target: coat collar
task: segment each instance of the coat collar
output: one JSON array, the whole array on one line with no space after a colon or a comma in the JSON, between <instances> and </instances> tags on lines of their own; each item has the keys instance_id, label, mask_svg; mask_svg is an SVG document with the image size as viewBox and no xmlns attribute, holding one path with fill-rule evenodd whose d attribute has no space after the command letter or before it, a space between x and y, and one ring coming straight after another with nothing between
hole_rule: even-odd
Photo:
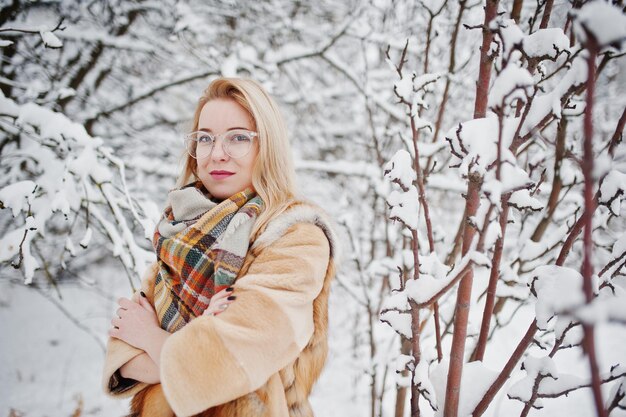
<instances>
[{"instance_id":1,"label":"coat collar","mask_svg":"<svg viewBox=\"0 0 626 417\"><path fill-rule=\"evenodd\" d=\"M336 228L334 223L329 217L324 210L315 204L303 201L298 201L282 213L270 221L262 232L254 241L251 248L253 250L268 246L285 234L290 227L298 223L311 223L321 228L329 241L330 247L330 255L336 265L338 265L341 255L341 251L335 231Z\"/></svg>"}]
</instances>

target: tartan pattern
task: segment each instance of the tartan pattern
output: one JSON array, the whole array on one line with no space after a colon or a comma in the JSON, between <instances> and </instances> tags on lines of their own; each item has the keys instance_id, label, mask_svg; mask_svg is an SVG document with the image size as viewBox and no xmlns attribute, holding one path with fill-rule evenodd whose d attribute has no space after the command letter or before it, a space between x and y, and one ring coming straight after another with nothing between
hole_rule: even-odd
<instances>
[{"instance_id":1,"label":"tartan pattern","mask_svg":"<svg viewBox=\"0 0 626 417\"><path fill-rule=\"evenodd\" d=\"M156 252L159 269L155 282L154 305L162 328L171 332L179 330L193 318L199 316L208 306L212 296L233 283L242 265L248 249L251 230L258 216L264 208L263 201L249 188L242 191L219 203L213 202L201 182L197 181L178 190L173 190L168 197L170 205L166 208L154 234L153 243Z\"/></svg>"}]
</instances>

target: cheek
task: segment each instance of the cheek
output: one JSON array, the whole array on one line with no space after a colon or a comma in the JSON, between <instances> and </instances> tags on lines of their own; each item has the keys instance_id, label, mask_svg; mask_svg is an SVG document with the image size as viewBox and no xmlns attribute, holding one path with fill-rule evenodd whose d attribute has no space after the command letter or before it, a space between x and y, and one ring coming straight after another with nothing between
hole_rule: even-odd
<instances>
[{"instance_id":1,"label":"cheek","mask_svg":"<svg viewBox=\"0 0 626 417\"><path fill-rule=\"evenodd\" d=\"M208 160L206 159L198 162L196 166L196 171L199 173L197 174L202 174L208 172Z\"/></svg>"},{"instance_id":2,"label":"cheek","mask_svg":"<svg viewBox=\"0 0 626 417\"><path fill-rule=\"evenodd\" d=\"M256 161L257 161L259 152L258 149L255 149L255 152L251 155L249 157L246 161L246 170L252 175Z\"/></svg>"},{"instance_id":3,"label":"cheek","mask_svg":"<svg viewBox=\"0 0 626 417\"><path fill-rule=\"evenodd\" d=\"M246 176L249 183L252 183L252 180L254 168L256 160L256 154L255 156L246 161L246 162L244 169L245 173L246 171Z\"/></svg>"}]
</instances>

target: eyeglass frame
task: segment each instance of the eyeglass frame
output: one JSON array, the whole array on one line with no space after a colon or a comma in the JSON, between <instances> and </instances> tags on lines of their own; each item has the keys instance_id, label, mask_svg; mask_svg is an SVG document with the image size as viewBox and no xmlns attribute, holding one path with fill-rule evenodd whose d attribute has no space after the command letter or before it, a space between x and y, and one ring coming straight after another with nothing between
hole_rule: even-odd
<instances>
[{"instance_id":1,"label":"eyeglass frame","mask_svg":"<svg viewBox=\"0 0 626 417\"><path fill-rule=\"evenodd\" d=\"M216 145L218 139L222 139L222 150L228 155L232 158L237 159L247 156L252 148L252 145L245 154L240 156L235 157L229 153L225 147L224 136L235 131L243 131L249 134L251 139L259 138L257 137L259 136L258 132L245 129L231 129L216 135L206 131L200 130L191 132L183 136L183 143L188 154L193 158L197 160L199 159L197 156L192 155L190 150L187 145L187 141L193 140L197 144L197 140L189 139L192 135L201 133L213 138L213 144L208 154L200 158L203 159L209 157L215 148L215 143Z\"/></svg>"}]
</instances>

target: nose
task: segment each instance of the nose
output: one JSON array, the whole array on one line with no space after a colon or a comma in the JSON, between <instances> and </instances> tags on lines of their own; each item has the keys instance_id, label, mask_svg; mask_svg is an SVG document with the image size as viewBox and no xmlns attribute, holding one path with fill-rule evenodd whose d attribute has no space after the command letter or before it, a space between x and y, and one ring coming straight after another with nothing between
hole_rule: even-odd
<instances>
[{"instance_id":1,"label":"nose","mask_svg":"<svg viewBox=\"0 0 626 417\"><path fill-rule=\"evenodd\" d=\"M217 161L221 161L226 160L228 159L228 155L224 150L224 148L223 143L221 138L217 138L211 151L210 156L212 160Z\"/></svg>"}]
</instances>

